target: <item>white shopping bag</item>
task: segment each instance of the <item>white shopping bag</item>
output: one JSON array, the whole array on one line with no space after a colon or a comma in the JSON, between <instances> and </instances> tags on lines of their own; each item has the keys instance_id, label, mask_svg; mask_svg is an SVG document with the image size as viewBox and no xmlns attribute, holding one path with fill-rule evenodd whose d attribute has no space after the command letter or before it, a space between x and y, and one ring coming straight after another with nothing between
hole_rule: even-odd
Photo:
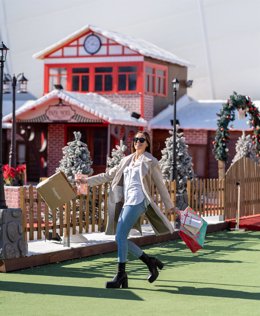
<instances>
[{"instance_id":1,"label":"white shopping bag","mask_svg":"<svg viewBox=\"0 0 260 316\"><path fill-rule=\"evenodd\" d=\"M195 213L194 212L190 207L188 207L182 212L181 213L181 224L189 231L193 234L196 235L194 234L198 233L201 228L203 224L203 221L201 217Z\"/></svg>"}]
</instances>

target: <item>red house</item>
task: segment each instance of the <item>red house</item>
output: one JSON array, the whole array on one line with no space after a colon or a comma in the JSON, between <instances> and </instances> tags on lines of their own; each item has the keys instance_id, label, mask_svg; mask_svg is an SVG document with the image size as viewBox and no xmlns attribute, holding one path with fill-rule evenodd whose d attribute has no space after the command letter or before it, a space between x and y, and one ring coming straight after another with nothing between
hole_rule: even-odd
<instances>
[{"instance_id":1,"label":"red house","mask_svg":"<svg viewBox=\"0 0 260 316\"><path fill-rule=\"evenodd\" d=\"M51 46L37 53L33 57L44 61L44 79L43 96L37 100L26 103L16 111L17 131L24 139L26 143L26 159L29 181L38 181L40 177L48 176L54 173L62 156L62 149L73 137L73 130L82 131L82 141L87 142L94 164L93 166L95 173L105 170L106 158L110 154L113 147L122 139L129 144L134 134L139 129L145 129L149 120L172 102L172 78L177 77L181 83L178 95L180 97L186 93L187 68L190 64L171 53L146 41L88 25ZM4 117L4 122L12 122L11 114Z\"/></svg>"}]
</instances>

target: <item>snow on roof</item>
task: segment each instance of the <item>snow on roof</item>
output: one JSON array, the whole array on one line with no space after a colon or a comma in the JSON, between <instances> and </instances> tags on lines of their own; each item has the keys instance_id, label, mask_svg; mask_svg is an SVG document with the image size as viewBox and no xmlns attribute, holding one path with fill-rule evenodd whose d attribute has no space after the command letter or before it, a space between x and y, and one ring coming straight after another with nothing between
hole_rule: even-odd
<instances>
[{"instance_id":1,"label":"snow on roof","mask_svg":"<svg viewBox=\"0 0 260 316\"><path fill-rule=\"evenodd\" d=\"M2 128L5 129L11 129L12 128L12 124L10 123L2 123Z\"/></svg>"},{"instance_id":2,"label":"snow on roof","mask_svg":"<svg viewBox=\"0 0 260 316\"><path fill-rule=\"evenodd\" d=\"M147 121L142 118L137 119L132 117L130 112L125 109L117 104L113 103L108 99L98 94L94 93L87 93L85 94L81 93L71 92L60 90L54 90L35 101L29 102L25 104L16 111L16 118L19 119L19 116L54 98L59 98L66 102L70 104L78 107L89 113L93 114L99 118L112 124L128 125L133 126L147 126ZM12 118L12 114L7 114L3 119L4 122L10 122Z\"/></svg>"},{"instance_id":3,"label":"snow on roof","mask_svg":"<svg viewBox=\"0 0 260 316\"><path fill-rule=\"evenodd\" d=\"M36 98L34 95L29 92L25 93L16 93L15 104L16 109L20 108L22 106L28 101L36 100ZM12 112L13 102L13 97L12 93L6 94L5 92L3 95L3 116L5 116L10 113Z\"/></svg>"},{"instance_id":4,"label":"snow on roof","mask_svg":"<svg viewBox=\"0 0 260 316\"><path fill-rule=\"evenodd\" d=\"M180 123L180 128L187 129L196 129L217 130L217 121L219 117L215 114L219 113L219 112L226 100L199 100L197 101L191 98L185 95L178 100L176 105L177 117ZM172 129L173 127L171 121L173 118L173 105L168 105L168 107L163 110L149 122L148 127L150 129ZM238 119L238 113L236 110L235 113L236 117L234 121L230 122L229 127L230 130L249 130L251 129L247 122L247 118L243 119ZM254 103L260 111L260 101L254 101Z\"/></svg>"},{"instance_id":5,"label":"snow on roof","mask_svg":"<svg viewBox=\"0 0 260 316\"><path fill-rule=\"evenodd\" d=\"M43 50L39 52L34 54L33 57L37 59L44 59L46 55L74 40L88 31L91 31L97 33L126 47L141 54L141 55L183 66L189 67L193 65L189 62L176 56L176 55L142 39L135 38L129 35L124 35L117 32L110 31L104 30L98 27L91 25L87 25L82 28L50 46Z\"/></svg>"}]
</instances>

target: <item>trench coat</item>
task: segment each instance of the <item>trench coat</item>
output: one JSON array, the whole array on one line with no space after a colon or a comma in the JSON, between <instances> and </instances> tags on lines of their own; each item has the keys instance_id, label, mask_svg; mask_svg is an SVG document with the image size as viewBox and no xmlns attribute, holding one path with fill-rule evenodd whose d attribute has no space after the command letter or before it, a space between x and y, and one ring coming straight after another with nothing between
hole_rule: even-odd
<instances>
[{"instance_id":1,"label":"trench coat","mask_svg":"<svg viewBox=\"0 0 260 316\"><path fill-rule=\"evenodd\" d=\"M174 229L171 223L156 204L152 195L152 187L154 183L165 206L166 211L175 208L170 196L163 180L162 174L159 165L158 160L149 153L145 151L140 166L140 176L143 192L148 202L146 209L145 214L151 225L156 235L160 235L169 233L173 233ZM125 168L129 165L134 155L135 154L130 154L122 159L119 165L111 169L105 173L98 174L90 177L85 180L89 186L93 186L112 181L108 199L108 220L106 230L106 235L114 235L116 231L117 222L124 203L123 172ZM140 221L140 217L138 221L135 225L134 228L138 230L142 234Z\"/></svg>"}]
</instances>

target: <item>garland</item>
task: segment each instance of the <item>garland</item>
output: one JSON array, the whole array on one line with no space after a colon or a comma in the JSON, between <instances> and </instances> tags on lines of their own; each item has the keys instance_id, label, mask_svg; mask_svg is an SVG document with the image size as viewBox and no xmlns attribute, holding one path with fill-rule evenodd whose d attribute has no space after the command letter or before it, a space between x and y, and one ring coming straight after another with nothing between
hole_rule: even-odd
<instances>
[{"instance_id":1,"label":"garland","mask_svg":"<svg viewBox=\"0 0 260 316\"><path fill-rule=\"evenodd\" d=\"M212 142L214 146L213 151L216 159L219 160L226 161L228 157L228 151L227 145L229 138L229 132L228 125L230 122L235 120L235 110L242 110L249 114L250 116L248 123L251 128L254 129L254 135L252 136L253 142L256 147L256 156L260 158L260 114L258 110L251 100L249 96L238 95L235 91L223 106L223 107L217 115L219 118L217 122L218 127L216 133L215 140Z\"/></svg>"}]
</instances>

